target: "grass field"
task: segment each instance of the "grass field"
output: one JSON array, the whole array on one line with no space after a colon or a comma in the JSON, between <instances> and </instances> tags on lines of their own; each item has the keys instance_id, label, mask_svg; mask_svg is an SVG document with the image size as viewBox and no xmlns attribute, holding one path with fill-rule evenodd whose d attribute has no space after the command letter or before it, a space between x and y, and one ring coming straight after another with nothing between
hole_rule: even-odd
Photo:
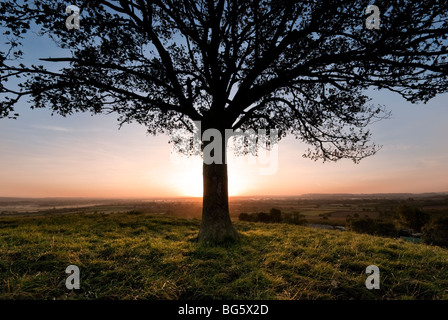
<instances>
[{"instance_id":1,"label":"grass field","mask_svg":"<svg viewBox=\"0 0 448 320\"><path fill-rule=\"evenodd\" d=\"M241 243L222 247L206 247L195 241L200 221L196 219L186 219L151 215L137 212L110 214L59 214L42 216L0 217L0 299L448 299L448 250L437 247L366 235L290 225L234 222L243 237ZM82 287L78 290L69 290L65 288L66 266L74 264L80 268ZM373 264L380 268L381 289L367 290L365 268Z\"/></svg>"}]
</instances>

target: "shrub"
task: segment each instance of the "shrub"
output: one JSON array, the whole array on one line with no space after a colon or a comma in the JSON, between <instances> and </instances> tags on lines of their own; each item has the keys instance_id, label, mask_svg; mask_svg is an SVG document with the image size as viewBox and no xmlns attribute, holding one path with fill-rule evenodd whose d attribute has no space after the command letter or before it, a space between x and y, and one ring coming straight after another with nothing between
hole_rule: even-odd
<instances>
[{"instance_id":1,"label":"shrub","mask_svg":"<svg viewBox=\"0 0 448 320\"><path fill-rule=\"evenodd\" d=\"M388 222L379 220L374 220L370 218L363 218L361 219L347 219L347 228L355 232L361 233L365 233L373 235L389 236L393 237L397 235L397 230L395 226L392 222Z\"/></svg>"},{"instance_id":2,"label":"shrub","mask_svg":"<svg viewBox=\"0 0 448 320\"><path fill-rule=\"evenodd\" d=\"M143 214L143 211L136 210L132 210L128 212L128 214L133 215L139 215Z\"/></svg>"},{"instance_id":3,"label":"shrub","mask_svg":"<svg viewBox=\"0 0 448 320\"><path fill-rule=\"evenodd\" d=\"M254 213L240 213L238 217L239 221L259 222L268 223L283 223L296 224L298 225L307 223L307 220L304 219L304 216L298 213L288 213L284 214L278 209L272 208L269 213L262 212Z\"/></svg>"},{"instance_id":4,"label":"shrub","mask_svg":"<svg viewBox=\"0 0 448 320\"><path fill-rule=\"evenodd\" d=\"M368 218L366 219L356 219L350 220L347 226L348 229L353 231L356 232L361 233L374 234L375 228L375 223L372 219Z\"/></svg>"},{"instance_id":5,"label":"shrub","mask_svg":"<svg viewBox=\"0 0 448 320\"><path fill-rule=\"evenodd\" d=\"M282 217L281 210L273 208L270 210L269 217L269 222L278 223L280 223L282 221Z\"/></svg>"},{"instance_id":6,"label":"shrub","mask_svg":"<svg viewBox=\"0 0 448 320\"><path fill-rule=\"evenodd\" d=\"M448 247L448 217L440 217L440 218L432 220L422 228L423 234L423 240L425 243L442 246Z\"/></svg>"},{"instance_id":7,"label":"shrub","mask_svg":"<svg viewBox=\"0 0 448 320\"><path fill-rule=\"evenodd\" d=\"M240 213L238 217L239 220L242 221L251 221L252 217L253 216L247 213Z\"/></svg>"},{"instance_id":8,"label":"shrub","mask_svg":"<svg viewBox=\"0 0 448 320\"><path fill-rule=\"evenodd\" d=\"M429 215L424 212L418 208L405 205L401 205L397 207L397 212L399 216L400 222L403 225L414 230L414 231L421 232L422 228L429 220Z\"/></svg>"},{"instance_id":9,"label":"shrub","mask_svg":"<svg viewBox=\"0 0 448 320\"><path fill-rule=\"evenodd\" d=\"M257 214L257 219L256 221L267 223L268 223L270 218L268 213L260 212L258 213Z\"/></svg>"},{"instance_id":10,"label":"shrub","mask_svg":"<svg viewBox=\"0 0 448 320\"><path fill-rule=\"evenodd\" d=\"M295 213L283 213L282 216L282 222L289 224L302 225L307 224L308 222L305 218L305 216L297 212L293 212Z\"/></svg>"},{"instance_id":11,"label":"shrub","mask_svg":"<svg viewBox=\"0 0 448 320\"><path fill-rule=\"evenodd\" d=\"M393 237L397 236L398 233L394 223L390 222L381 221L377 221L375 224L375 234L378 235L388 236Z\"/></svg>"},{"instance_id":12,"label":"shrub","mask_svg":"<svg viewBox=\"0 0 448 320\"><path fill-rule=\"evenodd\" d=\"M328 220L328 219L331 215L331 213L321 213L318 215L322 218L320 219Z\"/></svg>"}]
</instances>

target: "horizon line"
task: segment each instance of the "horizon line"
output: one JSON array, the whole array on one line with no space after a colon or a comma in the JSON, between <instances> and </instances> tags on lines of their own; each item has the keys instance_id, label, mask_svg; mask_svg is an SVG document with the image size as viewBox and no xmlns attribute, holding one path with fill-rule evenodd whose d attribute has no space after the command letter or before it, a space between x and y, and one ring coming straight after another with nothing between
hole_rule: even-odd
<instances>
[{"instance_id":1,"label":"horizon line","mask_svg":"<svg viewBox=\"0 0 448 320\"><path fill-rule=\"evenodd\" d=\"M417 196L432 195L448 195L448 191L434 191L432 192L420 192L416 193L410 192L391 192L359 193L308 193L293 195L241 195L229 196L229 199L234 198L252 198L256 197L271 198L288 198L312 196L384 196L392 195L395 196L406 196L413 195ZM134 200L179 199L199 199L203 196L182 196L152 196L144 197L140 196L136 197L129 196L125 197L97 197L75 196L47 196L43 197L13 196L0 196L0 199L34 199L38 200L53 199L62 199L85 200Z\"/></svg>"}]
</instances>

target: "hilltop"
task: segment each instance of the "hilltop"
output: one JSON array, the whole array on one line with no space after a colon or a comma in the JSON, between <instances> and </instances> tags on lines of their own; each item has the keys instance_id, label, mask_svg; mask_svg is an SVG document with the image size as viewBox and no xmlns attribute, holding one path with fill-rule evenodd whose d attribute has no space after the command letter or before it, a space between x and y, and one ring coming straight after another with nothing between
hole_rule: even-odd
<instances>
[{"instance_id":1,"label":"hilltop","mask_svg":"<svg viewBox=\"0 0 448 320\"><path fill-rule=\"evenodd\" d=\"M296 225L235 222L236 227L243 237L240 243L223 247L206 247L194 241L201 220L152 215L135 211L130 213L86 213L15 217L0 217L0 299L264 299L448 299L447 286L448 250L440 247L409 243L402 240L331 230L323 230ZM81 290L70 291L65 288L66 266L76 264L81 272ZM380 268L381 287L378 291L365 288L366 267L373 264Z\"/></svg>"}]
</instances>

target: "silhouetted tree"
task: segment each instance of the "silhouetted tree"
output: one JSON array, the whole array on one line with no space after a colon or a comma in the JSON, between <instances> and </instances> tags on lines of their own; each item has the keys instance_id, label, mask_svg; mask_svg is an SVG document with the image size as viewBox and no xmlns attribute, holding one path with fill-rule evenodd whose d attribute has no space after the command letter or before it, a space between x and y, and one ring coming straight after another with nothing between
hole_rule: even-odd
<instances>
[{"instance_id":1,"label":"silhouetted tree","mask_svg":"<svg viewBox=\"0 0 448 320\"><path fill-rule=\"evenodd\" d=\"M270 222L277 223L283 222L282 221L282 214L280 209L272 208L269 213L269 218Z\"/></svg>"},{"instance_id":2,"label":"silhouetted tree","mask_svg":"<svg viewBox=\"0 0 448 320\"><path fill-rule=\"evenodd\" d=\"M433 219L422 228L423 234L423 240L427 243L441 246L448 247L448 217L438 217Z\"/></svg>"},{"instance_id":3,"label":"silhouetted tree","mask_svg":"<svg viewBox=\"0 0 448 320\"><path fill-rule=\"evenodd\" d=\"M247 213L240 213L238 218L239 218L240 221L252 221L252 215L251 215Z\"/></svg>"},{"instance_id":4,"label":"silhouetted tree","mask_svg":"<svg viewBox=\"0 0 448 320\"><path fill-rule=\"evenodd\" d=\"M370 87L395 91L410 102L425 101L447 90L446 38L447 32L447 1L375 1L381 12L380 28L369 30L366 26L368 0L301 1L281 0L138 0L76 1L81 10L80 29L67 30L65 26L67 2L60 0L2 1L0 11L0 21L8 48L0 53L1 93L0 116L5 117L18 117L14 107L20 99L29 95L32 108L48 108L64 116L80 111L97 114L113 112L119 115L120 125L134 121L146 126L151 134L166 133L182 128L195 132L195 121L201 121L201 133L212 127L224 135L225 129L277 129L281 138L290 133L312 146L304 155L311 158L335 161L342 158L349 158L356 162L376 152L379 148L370 141L370 134L366 127L372 121L386 117L387 113L383 107L370 105L365 90ZM226 156L224 151L218 162L203 165L203 211L199 239L208 242L219 242L239 237L229 218ZM21 36L30 30L50 36L60 48L66 49L67 55L42 59L42 66L27 65L20 48ZM13 77L20 77L19 86L5 82ZM206 148L211 142L204 141L201 147Z\"/></svg>"},{"instance_id":5,"label":"silhouetted tree","mask_svg":"<svg viewBox=\"0 0 448 320\"><path fill-rule=\"evenodd\" d=\"M418 232L420 232L422 228L430 219L429 215L418 208L406 205L401 205L396 208L401 224Z\"/></svg>"},{"instance_id":6,"label":"silhouetted tree","mask_svg":"<svg viewBox=\"0 0 448 320\"><path fill-rule=\"evenodd\" d=\"M270 217L268 213L263 212L259 212L257 213L257 217L256 221L259 222L267 223L270 222Z\"/></svg>"}]
</instances>

